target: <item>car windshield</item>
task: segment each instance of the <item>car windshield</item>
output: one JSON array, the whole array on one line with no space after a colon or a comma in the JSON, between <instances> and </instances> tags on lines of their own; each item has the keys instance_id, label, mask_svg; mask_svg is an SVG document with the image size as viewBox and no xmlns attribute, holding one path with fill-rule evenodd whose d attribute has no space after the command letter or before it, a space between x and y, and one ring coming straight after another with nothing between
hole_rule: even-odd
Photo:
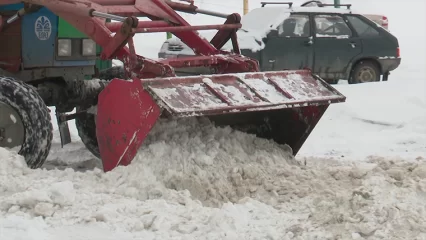
<instances>
[{"instance_id":1,"label":"car windshield","mask_svg":"<svg viewBox=\"0 0 426 240\"><path fill-rule=\"evenodd\" d=\"M242 17L241 21L242 27L241 29L248 31L267 31L272 28L274 28L281 22L286 18L286 14L288 17L290 14L288 9L280 7L264 7L260 8L254 9Z\"/></svg>"}]
</instances>

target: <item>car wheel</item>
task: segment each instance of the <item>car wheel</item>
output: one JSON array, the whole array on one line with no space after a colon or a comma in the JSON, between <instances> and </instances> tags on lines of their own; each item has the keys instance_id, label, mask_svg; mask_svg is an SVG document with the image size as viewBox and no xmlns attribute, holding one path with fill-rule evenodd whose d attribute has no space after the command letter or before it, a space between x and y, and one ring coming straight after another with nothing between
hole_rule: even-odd
<instances>
[{"instance_id":1,"label":"car wheel","mask_svg":"<svg viewBox=\"0 0 426 240\"><path fill-rule=\"evenodd\" d=\"M0 147L12 149L19 148L18 154L23 156L28 166L33 169L41 167L44 163L49 153L53 136L53 128L48 107L45 104L43 100L32 86L18 80L12 78L0 76Z\"/></svg>"},{"instance_id":2,"label":"car wheel","mask_svg":"<svg viewBox=\"0 0 426 240\"><path fill-rule=\"evenodd\" d=\"M370 61L361 61L353 68L349 83L352 84L364 83L371 82L375 82L380 81L380 70L378 66L374 62Z\"/></svg>"}]
</instances>

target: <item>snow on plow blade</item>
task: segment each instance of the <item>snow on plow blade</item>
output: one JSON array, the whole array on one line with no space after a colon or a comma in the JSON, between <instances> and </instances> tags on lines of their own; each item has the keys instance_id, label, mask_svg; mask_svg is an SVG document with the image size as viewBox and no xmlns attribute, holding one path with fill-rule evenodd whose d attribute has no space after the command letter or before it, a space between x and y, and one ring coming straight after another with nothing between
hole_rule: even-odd
<instances>
[{"instance_id":1,"label":"snow on plow blade","mask_svg":"<svg viewBox=\"0 0 426 240\"><path fill-rule=\"evenodd\" d=\"M206 116L218 126L230 126L238 130L255 134L259 137L271 139L280 144L288 144L292 149L295 156L327 108L331 103L344 102L346 97L307 70L296 71L256 72L229 74L134 80L130 82L118 80L113 80L99 96L98 105L97 128L98 140L105 171L108 171L119 165L126 165L130 163L145 138L162 112L167 116L180 117Z\"/></svg>"}]
</instances>

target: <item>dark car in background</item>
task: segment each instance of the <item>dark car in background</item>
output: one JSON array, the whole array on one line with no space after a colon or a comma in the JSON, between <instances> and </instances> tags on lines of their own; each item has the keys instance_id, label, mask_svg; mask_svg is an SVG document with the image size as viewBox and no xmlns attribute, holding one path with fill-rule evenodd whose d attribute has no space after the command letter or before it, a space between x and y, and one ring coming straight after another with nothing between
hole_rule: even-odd
<instances>
[{"instance_id":1,"label":"dark car in background","mask_svg":"<svg viewBox=\"0 0 426 240\"><path fill-rule=\"evenodd\" d=\"M295 7L285 5L257 8L242 17L242 27L237 33L242 54L257 59L260 64L261 71L292 70L308 68L325 80L330 83L336 83L341 79L345 79L351 84L388 80L389 73L399 67L401 60L398 39L390 32L379 24L361 14L353 12L350 8L316 7L309 6ZM167 40L163 45L158 55L161 58L181 57L193 55L195 53L178 39L174 38ZM207 39L211 39L215 33L208 34L201 32L200 34ZM230 41L221 49L226 50L232 49ZM185 74L189 75L197 73L188 68Z\"/></svg>"}]
</instances>

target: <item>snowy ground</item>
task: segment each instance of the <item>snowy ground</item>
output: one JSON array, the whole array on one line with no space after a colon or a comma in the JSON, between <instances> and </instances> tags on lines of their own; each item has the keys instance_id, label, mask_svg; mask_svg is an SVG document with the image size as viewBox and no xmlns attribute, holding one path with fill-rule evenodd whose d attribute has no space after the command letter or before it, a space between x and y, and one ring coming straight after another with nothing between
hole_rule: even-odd
<instances>
[{"instance_id":1,"label":"snowy ground","mask_svg":"<svg viewBox=\"0 0 426 240\"><path fill-rule=\"evenodd\" d=\"M331 105L296 159L290 158L286 149L244 134L230 133L228 129L215 129L206 123L196 126L194 122L162 122L156 126L130 167L121 167L107 174L99 170L99 164L83 146L79 140L72 122L73 143L61 150L58 133L48 162L42 169L28 170L21 157L0 147L0 239L14 240L153 239L411 239L426 239L426 85L424 80L425 52L425 3L420 0L407 0L405 4L417 4L416 8L410 8L410 17L403 15L399 1L371 0L361 8L358 1L347 1L364 10L386 14L390 19L390 30L400 38L403 65L391 75L389 82L355 85L349 85L344 81L335 87L347 96L347 103ZM155 57L165 34L151 34L145 40L149 46L138 45L143 54ZM221 1L200 1L202 7L220 9ZM256 7L257 2L253 1L251 7Z\"/></svg>"}]
</instances>

